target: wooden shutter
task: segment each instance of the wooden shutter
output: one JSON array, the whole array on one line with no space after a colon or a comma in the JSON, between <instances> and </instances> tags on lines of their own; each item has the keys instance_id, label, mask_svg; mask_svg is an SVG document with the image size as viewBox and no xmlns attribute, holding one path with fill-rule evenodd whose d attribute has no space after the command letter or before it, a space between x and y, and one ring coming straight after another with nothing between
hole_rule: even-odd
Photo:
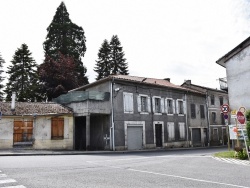
<instances>
[{"instance_id":1,"label":"wooden shutter","mask_svg":"<svg viewBox=\"0 0 250 188\"><path fill-rule=\"evenodd\" d=\"M52 139L63 139L64 137L64 118L52 118L51 121L51 135Z\"/></svg>"},{"instance_id":2,"label":"wooden shutter","mask_svg":"<svg viewBox=\"0 0 250 188\"><path fill-rule=\"evenodd\" d=\"M179 131L180 139L185 139L185 123L179 123Z\"/></svg>"},{"instance_id":3,"label":"wooden shutter","mask_svg":"<svg viewBox=\"0 0 250 188\"><path fill-rule=\"evenodd\" d=\"M172 100L173 113L174 115L176 113L175 102L175 100Z\"/></svg>"},{"instance_id":4,"label":"wooden shutter","mask_svg":"<svg viewBox=\"0 0 250 188\"><path fill-rule=\"evenodd\" d=\"M141 112L141 98L140 94L137 98L138 108L138 112Z\"/></svg>"},{"instance_id":5,"label":"wooden shutter","mask_svg":"<svg viewBox=\"0 0 250 188\"><path fill-rule=\"evenodd\" d=\"M161 113L165 113L164 99L165 98L161 98Z\"/></svg>"},{"instance_id":6,"label":"wooden shutter","mask_svg":"<svg viewBox=\"0 0 250 188\"><path fill-rule=\"evenodd\" d=\"M151 104L150 97L147 97L147 101L148 109L147 109L150 114L151 111Z\"/></svg>"}]
</instances>

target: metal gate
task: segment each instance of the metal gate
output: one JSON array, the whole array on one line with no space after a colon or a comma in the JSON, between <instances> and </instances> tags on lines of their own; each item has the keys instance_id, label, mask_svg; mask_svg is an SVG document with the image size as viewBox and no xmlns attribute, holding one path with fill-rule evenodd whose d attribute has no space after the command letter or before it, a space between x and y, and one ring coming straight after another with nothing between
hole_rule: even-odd
<instances>
[{"instance_id":1,"label":"metal gate","mask_svg":"<svg viewBox=\"0 0 250 188\"><path fill-rule=\"evenodd\" d=\"M138 150L142 149L143 143L143 127L141 126L128 126L127 131L127 142L128 150Z\"/></svg>"},{"instance_id":2,"label":"metal gate","mask_svg":"<svg viewBox=\"0 0 250 188\"><path fill-rule=\"evenodd\" d=\"M15 120L14 122L14 126L13 141L14 143L21 142L28 142L32 141L33 129L33 121L23 121Z\"/></svg>"}]
</instances>

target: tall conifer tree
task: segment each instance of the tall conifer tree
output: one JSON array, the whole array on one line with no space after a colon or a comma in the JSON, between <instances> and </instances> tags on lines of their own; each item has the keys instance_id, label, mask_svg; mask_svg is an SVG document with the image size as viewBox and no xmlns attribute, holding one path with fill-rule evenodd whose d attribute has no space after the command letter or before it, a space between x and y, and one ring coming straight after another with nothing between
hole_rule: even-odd
<instances>
[{"instance_id":1,"label":"tall conifer tree","mask_svg":"<svg viewBox=\"0 0 250 188\"><path fill-rule=\"evenodd\" d=\"M31 53L28 48L27 44L22 44L20 48L17 49L13 57L12 62L11 60L12 65L9 66L7 72L9 75L8 83L6 85L5 93L7 94L6 98L7 102L11 100L11 96L13 91L16 92L16 100L21 102L30 101L40 101L44 98L40 90L40 83L38 79L37 70L37 65L33 58L31 57Z\"/></svg>"},{"instance_id":2,"label":"tall conifer tree","mask_svg":"<svg viewBox=\"0 0 250 188\"><path fill-rule=\"evenodd\" d=\"M128 69L128 65L125 58L124 57L123 47L122 47L118 37L117 35L113 35L110 42L111 54L111 66L112 68L111 73L114 74L128 75L129 74Z\"/></svg>"},{"instance_id":3,"label":"tall conifer tree","mask_svg":"<svg viewBox=\"0 0 250 188\"><path fill-rule=\"evenodd\" d=\"M4 87L3 83L4 79L3 74L4 70L3 69L3 65L5 62L0 53L0 101L4 100L3 99L3 95L4 93L2 91Z\"/></svg>"},{"instance_id":4,"label":"tall conifer tree","mask_svg":"<svg viewBox=\"0 0 250 188\"><path fill-rule=\"evenodd\" d=\"M57 9L53 19L50 25L48 26L47 30L48 32L44 43L45 59L46 62L47 58L51 58L55 61L59 62L57 61L60 59L59 54L61 54L68 57L73 58L75 65L74 73L77 78L77 87L88 83L88 79L85 74L86 74L87 70L83 64L82 59L86 51L86 46L85 44L86 40L83 28L73 23L70 19L64 2L61 2L60 6ZM50 83L46 83L49 87L53 85L53 83L50 85ZM65 86L62 87L66 88Z\"/></svg>"},{"instance_id":5,"label":"tall conifer tree","mask_svg":"<svg viewBox=\"0 0 250 188\"><path fill-rule=\"evenodd\" d=\"M107 40L105 39L100 48L98 54L98 60L96 62L96 68L95 66L94 71L98 73L96 80L98 80L106 77L110 75L111 71L110 57L111 53L110 46Z\"/></svg>"},{"instance_id":6,"label":"tall conifer tree","mask_svg":"<svg viewBox=\"0 0 250 188\"><path fill-rule=\"evenodd\" d=\"M128 69L128 65L125 58L124 57L123 47L122 47L118 37L117 35L114 35L111 40L110 43L105 39L100 48L98 54L98 58L95 69L93 70L98 73L96 80L106 77L112 74L116 74L127 75L129 74Z\"/></svg>"}]
</instances>

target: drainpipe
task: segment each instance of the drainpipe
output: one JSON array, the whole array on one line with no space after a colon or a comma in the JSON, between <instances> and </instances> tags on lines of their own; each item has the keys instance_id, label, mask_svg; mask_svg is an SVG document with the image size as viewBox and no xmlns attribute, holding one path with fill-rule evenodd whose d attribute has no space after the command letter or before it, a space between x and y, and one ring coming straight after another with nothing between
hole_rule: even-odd
<instances>
[{"instance_id":1,"label":"drainpipe","mask_svg":"<svg viewBox=\"0 0 250 188\"><path fill-rule=\"evenodd\" d=\"M185 111L186 117L185 119L186 123L187 137L188 148L190 144L189 143L189 131L188 120L187 107L187 94L185 93L184 97L185 101L185 104L186 108L185 109L186 113Z\"/></svg>"},{"instance_id":2,"label":"drainpipe","mask_svg":"<svg viewBox=\"0 0 250 188\"><path fill-rule=\"evenodd\" d=\"M113 86L114 78L112 78L110 90L111 102L111 124L110 133L110 137L112 137L112 150L115 151L115 140L114 135L115 137L114 130L115 132L114 127L114 114L113 99Z\"/></svg>"},{"instance_id":3,"label":"drainpipe","mask_svg":"<svg viewBox=\"0 0 250 188\"><path fill-rule=\"evenodd\" d=\"M208 136L207 134L208 142L208 146L210 146L210 124L209 109L209 104L208 97L208 93L206 90L206 103L207 115L207 119L208 127L207 132Z\"/></svg>"}]
</instances>

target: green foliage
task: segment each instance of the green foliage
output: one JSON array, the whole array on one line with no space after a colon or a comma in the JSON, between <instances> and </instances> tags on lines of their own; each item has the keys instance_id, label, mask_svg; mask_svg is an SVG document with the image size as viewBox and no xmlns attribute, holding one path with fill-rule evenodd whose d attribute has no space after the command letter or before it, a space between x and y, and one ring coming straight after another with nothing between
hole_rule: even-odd
<instances>
[{"instance_id":1,"label":"green foliage","mask_svg":"<svg viewBox=\"0 0 250 188\"><path fill-rule=\"evenodd\" d=\"M111 73L114 74L128 75L128 64L126 63L126 59L124 57L123 47L122 47L118 37L117 35L113 35L110 42L111 54Z\"/></svg>"},{"instance_id":2,"label":"green foliage","mask_svg":"<svg viewBox=\"0 0 250 188\"><path fill-rule=\"evenodd\" d=\"M5 62L0 53L0 101L4 100L3 99L3 95L4 93L3 94L2 90L4 87L3 83L4 79L4 77L2 75L4 71L3 70L3 65Z\"/></svg>"},{"instance_id":3,"label":"green foliage","mask_svg":"<svg viewBox=\"0 0 250 188\"><path fill-rule=\"evenodd\" d=\"M98 56L98 60L96 62L96 68L95 66L94 71L98 73L96 80L98 80L106 77L110 75L111 71L110 57L111 49L110 51L110 46L106 38L102 44L101 48L99 49Z\"/></svg>"},{"instance_id":4,"label":"green foliage","mask_svg":"<svg viewBox=\"0 0 250 188\"><path fill-rule=\"evenodd\" d=\"M85 45L86 39L84 33L83 28L78 26L71 21L64 2L62 2L58 8L53 19L51 23L47 29L48 32L44 43L45 59L44 64L47 60L47 57L51 58L55 61L59 62L59 54L62 54L66 56L74 59L75 67L74 73L77 78L77 86L83 85L88 83L88 79L85 75L87 70L83 64L82 59L86 51L86 47ZM53 83L47 83L44 85L53 85ZM55 70L48 70L52 72ZM62 86L65 88L67 87L64 85Z\"/></svg>"},{"instance_id":5,"label":"green foliage","mask_svg":"<svg viewBox=\"0 0 250 188\"><path fill-rule=\"evenodd\" d=\"M106 77L112 74L116 75L114 74L128 75L128 65L124 56L123 48L122 48L121 44L117 35L113 35L111 40L110 43L105 39L100 48L98 54L98 58L94 71L98 73L96 80L98 80Z\"/></svg>"},{"instance_id":6,"label":"green foliage","mask_svg":"<svg viewBox=\"0 0 250 188\"><path fill-rule=\"evenodd\" d=\"M234 155L235 151L227 151L223 152L219 152L214 154L215 157L229 158L234 158Z\"/></svg>"},{"instance_id":7,"label":"green foliage","mask_svg":"<svg viewBox=\"0 0 250 188\"><path fill-rule=\"evenodd\" d=\"M241 149L243 150L237 152L236 154L236 158L243 160L248 159L248 157L247 153L245 149Z\"/></svg>"},{"instance_id":8,"label":"green foliage","mask_svg":"<svg viewBox=\"0 0 250 188\"><path fill-rule=\"evenodd\" d=\"M9 66L7 72L9 75L8 82L6 85L6 89L4 90L7 95L6 97L6 101L10 101L11 99L12 92L15 91L16 93L16 100L20 102L33 101L40 101L44 99L44 96L40 89L41 89L41 85L38 78L37 71L37 65L33 58L31 57L31 53L28 48L28 47L25 43L20 46L22 47L17 49L13 57L12 62L11 60L12 65Z\"/></svg>"}]
</instances>

